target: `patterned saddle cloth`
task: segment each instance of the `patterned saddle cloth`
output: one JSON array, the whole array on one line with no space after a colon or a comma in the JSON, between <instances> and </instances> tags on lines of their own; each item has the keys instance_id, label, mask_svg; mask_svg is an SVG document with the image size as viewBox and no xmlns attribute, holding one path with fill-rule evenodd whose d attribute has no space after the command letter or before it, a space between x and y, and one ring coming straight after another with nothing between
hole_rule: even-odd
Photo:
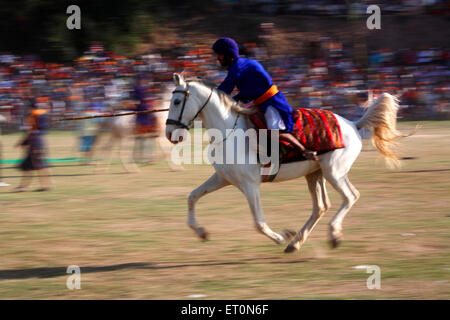
<instances>
[{"instance_id":1,"label":"patterned saddle cloth","mask_svg":"<svg viewBox=\"0 0 450 320\"><path fill-rule=\"evenodd\" d=\"M333 150L345 147L342 136L339 124L334 114L330 111L318 109L310 109L300 108L293 111L294 127L292 134L308 149L316 151L319 155ZM286 141L280 140L279 146L280 164L306 160L298 149ZM263 112L257 112L249 117L251 124L257 129L267 129L265 118Z\"/></svg>"}]
</instances>

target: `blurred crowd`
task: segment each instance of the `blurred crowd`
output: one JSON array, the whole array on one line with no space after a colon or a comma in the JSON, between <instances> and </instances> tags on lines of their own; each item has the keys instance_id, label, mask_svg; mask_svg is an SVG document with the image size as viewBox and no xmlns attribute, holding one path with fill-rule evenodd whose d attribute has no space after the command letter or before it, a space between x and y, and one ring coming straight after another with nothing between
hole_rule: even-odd
<instances>
[{"instance_id":1,"label":"blurred crowd","mask_svg":"<svg viewBox=\"0 0 450 320\"><path fill-rule=\"evenodd\" d=\"M366 14L367 5L375 4L381 7L384 14L390 14L394 15L409 14L426 13L442 15L449 15L450 11L450 3L446 0L393 0L389 1L369 0L360 1L338 0L219 0L224 6L234 10L239 10L239 12L275 14L298 14L328 16L343 17L347 17L353 15L362 15Z\"/></svg>"},{"instance_id":2,"label":"blurred crowd","mask_svg":"<svg viewBox=\"0 0 450 320\"><path fill-rule=\"evenodd\" d=\"M80 116L84 114L101 113L116 111L134 107L124 102L135 99L134 87L139 83L145 82L145 102L150 108L160 97L161 85L169 80L168 67L159 56L143 56L132 59L104 51L102 44L93 44L87 53L69 65L65 64L45 63L35 56L20 56L9 54L0 55L0 110L7 119L8 126L16 128L22 127L30 106L37 98L41 102L45 102L52 120L70 116ZM66 128L75 124L74 122L53 122L52 127L59 126Z\"/></svg>"},{"instance_id":3,"label":"blurred crowd","mask_svg":"<svg viewBox=\"0 0 450 320\"><path fill-rule=\"evenodd\" d=\"M347 48L341 43L328 38L321 38L312 57L308 58L296 56L268 56L262 51L256 48L256 59L263 61L271 72L273 79L286 94L293 106L330 109L343 116L352 119L359 117L362 112L360 105L367 100L370 91L374 96L383 92L388 92L399 96L401 106L400 117L415 119L448 117L450 110L449 100L450 96L449 88L450 72L450 50L441 48L423 48L419 50L405 49L394 51L387 49L374 50L370 52Z\"/></svg>"},{"instance_id":4,"label":"blurred crowd","mask_svg":"<svg viewBox=\"0 0 450 320\"><path fill-rule=\"evenodd\" d=\"M361 110L360 105L367 97L367 93L389 92L400 96L402 108L400 115L407 118L447 117L450 110L449 99L450 51L446 48L423 48L419 50L406 49L397 51L384 49L361 53L334 39L320 37L315 44L314 54L306 56L272 54L264 36L270 37L271 23L262 26L266 33L262 34L260 43L241 43L241 55L257 59L268 69L274 81L287 97L293 107L327 108L351 119L359 117ZM35 56L21 56L10 54L0 54L0 113L7 118L7 125L11 128L22 128L31 98L45 100L48 104L52 119L70 116L79 116L86 112L104 112L129 108L126 102L133 98L133 87L137 81L145 88L144 99L149 109L159 107L165 89L172 81L172 73L184 70L187 77L200 77L219 83L226 75L226 70L221 70L210 48L211 44L193 44L180 40L173 44L173 50L164 53L154 52L131 58L105 51L101 43L93 43L86 53L71 64L45 63ZM69 128L73 123L54 122L53 127Z\"/></svg>"}]
</instances>

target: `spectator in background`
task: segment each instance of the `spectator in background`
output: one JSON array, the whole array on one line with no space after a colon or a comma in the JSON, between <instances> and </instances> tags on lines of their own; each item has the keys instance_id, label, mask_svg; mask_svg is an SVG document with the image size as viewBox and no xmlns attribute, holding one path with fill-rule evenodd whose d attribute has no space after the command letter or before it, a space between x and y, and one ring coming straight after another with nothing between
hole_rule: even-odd
<instances>
[{"instance_id":1,"label":"spectator in background","mask_svg":"<svg viewBox=\"0 0 450 320\"><path fill-rule=\"evenodd\" d=\"M93 147L97 140L103 119L99 118L94 118L90 119L80 120L80 125L78 129L79 133L79 150L82 154L82 160L84 164L88 164L92 161L93 155ZM99 114L92 110L84 110L84 116L94 116Z\"/></svg>"},{"instance_id":2,"label":"spectator in background","mask_svg":"<svg viewBox=\"0 0 450 320\"><path fill-rule=\"evenodd\" d=\"M0 187L8 186L10 185L2 181L1 168L1 162L3 158L2 155L2 149L1 140L0 143ZM1 124L6 121L6 118L4 116L0 115L0 137L1 135Z\"/></svg>"},{"instance_id":3,"label":"spectator in background","mask_svg":"<svg viewBox=\"0 0 450 320\"><path fill-rule=\"evenodd\" d=\"M31 103L31 107L32 109L27 119L28 128L26 137L16 146L26 147L27 151L26 156L20 165L19 168L24 172L19 186L13 190L17 192L23 192L30 185L32 178L32 171L37 171L41 186L41 188L35 191L47 191L51 189L52 183L49 170L45 161L45 146L43 138L44 133L49 127L49 118L47 113L48 103L48 98L37 98L36 101Z\"/></svg>"},{"instance_id":4,"label":"spectator in background","mask_svg":"<svg viewBox=\"0 0 450 320\"><path fill-rule=\"evenodd\" d=\"M135 161L144 162L145 147L145 143L149 138L153 128L156 120L153 114L147 113L141 113L136 115L135 138L135 144L133 152ZM148 99L146 97L146 92L148 88L144 77L140 75L137 79L135 84L133 87L134 91L133 92L134 99L137 103L136 106L135 111L148 111L149 109Z\"/></svg>"}]
</instances>

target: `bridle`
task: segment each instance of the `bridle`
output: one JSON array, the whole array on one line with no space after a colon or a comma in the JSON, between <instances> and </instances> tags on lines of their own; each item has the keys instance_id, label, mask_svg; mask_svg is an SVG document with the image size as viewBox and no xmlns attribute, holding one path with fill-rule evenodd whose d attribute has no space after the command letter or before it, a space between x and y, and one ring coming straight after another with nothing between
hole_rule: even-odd
<instances>
[{"instance_id":1,"label":"bridle","mask_svg":"<svg viewBox=\"0 0 450 320\"><path fill-rule=\"evenodd\" d=\"M190 127L192 123L197 117L204 108L206 107L210 100L214 90L215 89L211 88L211 91L207 100L195 115L189 122L187 125L181 122L186 103L189 97L190 93L189 89L189 85L187 85L187 89L185 90L174 90L171 94L178 93L182 93L185 95L182 106L181 111L179 115L178 120L171 119L167 119L166 124L167 125L175 125L183 128L189 130Z\"/></svg>"},{"instance_id":2,"label":"bridle","mask_svg":"<svg viewBox=\"0 0 450 320\"><path fill-rule=\"evenodd\" d=\"M178 126L183 128L189 130L190 127L192 123L200 113L208 104L214 91L214 88L211 88L211 91L209 96L205 103L203 105L195 115L189 122L187 125L181 122L182 117L185 107L186 102L190 94L189 88L188 84L186 90L175 90L171 93L183 93L185 96L180 114L178 118L178 120L171 119L167 119L166 121L166 125L170 125L170 124ZM239 113L236 117L232 130L222 141L216 142L212 144L217 144L222 143L227 140L231 133L236 127L240 115Z\"/></svg>"}]
</instances>

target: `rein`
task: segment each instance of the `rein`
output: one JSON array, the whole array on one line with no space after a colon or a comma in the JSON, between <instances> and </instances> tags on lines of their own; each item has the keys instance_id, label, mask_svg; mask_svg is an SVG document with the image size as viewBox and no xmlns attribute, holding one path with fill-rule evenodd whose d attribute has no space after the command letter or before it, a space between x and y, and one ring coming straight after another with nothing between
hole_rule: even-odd
<instances>
[{"instance_id":1,"label":"rein","mask_svg":"<svg viewBox=\"0 0 450 320\"><path fill-rule=\"evenodd\" d=\"M225 142L234 130L236 128L237 122L239 118L240 114L238 113L236 117L236 119L234 123L233 127L226 137L221 141L220 142L216 142L212 143L210 141L210 144L215 144L213 145L219 144Z\"/></svg>"}]
</instances>

